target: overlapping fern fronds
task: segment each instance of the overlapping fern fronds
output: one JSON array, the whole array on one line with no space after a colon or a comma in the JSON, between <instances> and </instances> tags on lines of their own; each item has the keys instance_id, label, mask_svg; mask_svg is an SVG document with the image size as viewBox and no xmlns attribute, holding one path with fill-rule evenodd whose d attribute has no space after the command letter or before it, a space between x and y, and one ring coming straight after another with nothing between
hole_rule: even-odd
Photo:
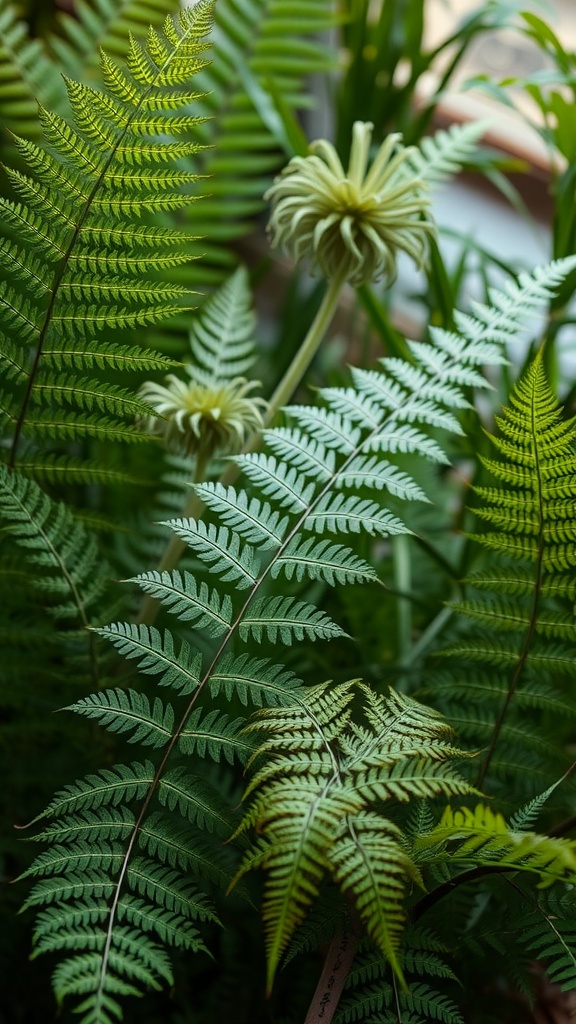
<instances>
[{"instance_id":1,"label":"overlapping fern fronds","mask_svg":"<svg viewBox=\"0 0 576 1024\"><path fill-rule=\"evenodd\" d=\"M557 729L554 742L547 739L546 720L571 719L576 711L568 680L573 676L576 636L572 607L575 595L576 533L574 514L576 455L576 426L564 420L546 379L540 354L514 389L509 405L497 419L501 434L491 439L496 455L481 459L495 483L474 488L479 502L474 512L487 529L473 536L490 555L490 568L481 567L466 579L470 595L453 607L475 626L443 652L459 665L451 671L448 662L432 683L436 697L459 731L484 752L479 781L489 777L493 786L512 776L524 780L531 795L569 763L558 744ZM521 769L530 764L530 773Z\"/></svg>"},{"instance_id":2,"label":"overlapping fern fronds","mask_svg":"<svg viewBox=\"0 0 576 1024\"><path fill-rule=\"evenodd\" d=\"M0 400L4 432L11 442L9 463L24 469L30 453L38 473L42 462L36 455L36 447L92 438L128 442L136 440L135 417L148 413L148 406L128 389L110 381L110 371L161 368L167 363L160 355L113 341L109 334L160 321L189 305L185 289L153 279L153 272L188 261L188 235L148 224L147 214L184 207L190 200L186 190L197 177L174 163L197 149L195 142L170 140L198 122L184 110L194 97L187 82L205 64L206 36L211 24L212 2L202 1L165 22L161 32L150 29L145 46L133 39L125 68L103 54L104 92L67 80L73 123L45 110L40 114L48 150L20 138L16 143L33 176L7 171L18 201L1 200L2 217L12 236L2 244L0 255L3 281L0 302L2 317L1 351L3 384Z\"/></svg>"},{"instance_id":3,"label":"overlapping fern fronds","mask_svg":"<svg viewBox=\"0 0 576 1024\"><path fill-rule=\"evenodd\" d=\"M207 95L200 109L208 119L193 135L207 147L193 164L199 173L210 176L209 198L194 210L194 230L207 240L196 248L203 259L182 272L186 281L218 283L236 261L230 244L251 231L254 220L264 208L263 196L273 177L294 153L293 142L285 125L284 110L292 121L296 112L310 107L313 103L308 85L310 75L322 73L334 66L334 57L319 35L336 26L337 12L332 0L289 0L280 4L275 0L218 0L215 9L213 34L214 62L198 78L199 88Z\"/></svg>"},{"instance_id":4,"label":"overlapping fern fronds","mask_svg":"<svg viewBox=\"0 0 576 1024\"><path fill-rule=\"evenodd\" d=\"M410 342L413 364L394 358L382 359L380 371L353 370L354 387L325 389L322 407L289 409L288 424L265 432L267 451L245 454L238 459L248 481L245 490L208 482L194 486L208 511L205 521L178 520L168 524L200 558L197 572L144 572L132 581L157 600L174 623L173 629L118 623L97 630L142 672L138 686L126 691L102 690L72 708L147 748L146 761L120 767L107 796L98 781L99 802L94 811L93 776L74 784L78 802L67 804L68 793L49 808L43 838L52 844L33 869L40 879L31 899L36 906L53 899L63 912L41 948L71 952L54 977L57 994L80 996L83 1020L106 1024L119 1015L119 997L159 984L170 976L162 945L169 939L199 949L201 940L189 938L188 919L197 920L196 904L182 895L192 873L227 885L232 872L215 837L234 825L234 813L201 787L206 761L248 760L255 742L238 710L244 706L287 707L286 715L305 716L306 690L284 661L283 648L345 636L341 627L299 589L298 581L375 585L375 571L349 544L354 534L382 537L407 531L381 500L386 493L407 501L425 498L413 477L394 463L396 453L412 453L441 464L447 457L428 427L460 431L456 412L467 406L465 388L487 386L478 366L503 361L502 343L514 337L518 328L573 264L568 260L526 276L504 296L495 292L492 305L458 321L462 334L434 330L434 345ZM401 798L405 786L420 786L424 795L448 782L441 762L418 780L411 760L409 772L372 773L370 736L378 735L388 711L367 693L366 726L339 741L354 778L354 795L333 800L339 815L357 814L366 844L381 858L370 805L391 793ZM165 876L168 869L182 899L170 931L165 920ZM331 726L327 722L317 735L317 755L326 767ZM155 675L170 697L144 698L143 688L148 677ZM334 868L344 887L360 891L346 870L351 861L343 855ZM88 835L94 838L90 874L80 876ZM287 921L298 919L299 911L287 904ZM137 941L141 929L146 935L143 954ZM422 735L419 750L427 766ZM313 778L303 788L318 788ZM394 937L385 947L394 952ZM281 954L283 939L273 947Z\"/></svg>"},{"instance_id":5,"label":"overlapping fern fronds","mask_svg":"<svg viewBox=\"0 0 576 1024\"><path fill-rule=\"evenodd\" d=\"M56 32L50 36L48 43L51 53L57 58L59 69L68 76L85 80L98 74L98 56L100 49L116 58L125 58L130 46L130 37L137 37L145 33L149 27L160 28L167 15L175 12L174 0L80 0L75 4L73 16L62 12L57 19Z\"/></svg>"},{"instance_id":6,"label":"overlapping fern fronds","mask_svg":"<svg viewBox=\"0 0 576 1024\"><path fill-rule=\"evenodd\" d=\"M65 96L63 82L51 58L44 41L38 38L31 38L29 27L22 19L21 12L11 0L0 0L0 63L2 67L2 77L0 83L0 111L2 127L27 138L38 140L41 134L38 112L38 102L50 107L59 106ZM2 138L2 144L6 143L8 139Z\"/></svg>"},{"instance_id":7,"label":"overlapping fern fronds","mask_svg":"<svg viewBox=\"0 0 576 1024\"><path fill-rule=\"evenodd\" d=\"M263 907L268 959L268 984L270 989L280 960L319 892L322 878L328 874L354 904L363 927L399 977L403 978L398 951L404 923L403 901L407 884L423 886L420 874L406 850L406 837L384 810L386 803L470 791L451 763L460 753L450 743L450 729L433 711L392 691L387 701L365 690L364 721L351 720L352 683L334 686L328 683L308 691L301 706L262 711L248 729L264 733L254 757L257 769L245 795L255 794L241 828L255 827L259 837L240 868L239 876L254 866L267 871Z\"/></svg>"}]
</instances>

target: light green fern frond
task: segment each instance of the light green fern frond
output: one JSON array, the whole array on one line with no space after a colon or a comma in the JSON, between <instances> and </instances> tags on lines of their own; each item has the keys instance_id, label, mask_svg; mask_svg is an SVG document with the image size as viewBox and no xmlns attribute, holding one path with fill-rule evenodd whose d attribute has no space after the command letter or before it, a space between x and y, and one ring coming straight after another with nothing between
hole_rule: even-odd
<instances>
[{"instance_id":1,"label":"light green fern frond","mask_svg":"<svg viewBox=\"0 0 576 1024\"><path fill-rule=\"evenodd\" d=\"M247 792L253 798L242 827L254 827L259 838L252 852L248 853L237 877L254 866L267 872L263 910L267 942L269 987L273 981L276 969L294 934L318 894L321 877L329 875L354 904L364 928L397 975L402 978L398 949L404 923L403 899L408 882L422 885L420 874L407 851L403 832L385 814L386 801L399 798L393 776L402 776L401 799L422 794L420 783L429 765L427 796L434 797L444 792L444 787L434 779L437 762L445 763L455 792L468 792L468 787L448 763L461 753L445 743L446 725L438 716L408 698L392 693L389 701L373 700L365 704L363 725L350 721L350 683L338 688L327 684L307 693L298 706L260 712L251 728L264 734L253 760L257 770ZM365 786L365 768L370 763L371 786ZM411 722L409 749L405 742L408 718Z\"/></svg>"},{"instance_id":2,"label":"light green fern frond","mask_svg":"<svg viewBox=\"0 0 576 1024\"><path fill-rule=\"evenodd\" d=\"M184 288L155 282L150 272L187 261L189 236L143 223L140 215L184 207L190 200L184 189L197 179L193 173L174 167L174 159L197 150L196 143L172 143L166 135L180 132L197 123L195 116L177 114L190 103L189 77L206 64L204 38L210 29L212 4L205 0L165 21L162 32L150 29L145 46L133 39L125 68L104 54L101 58L105 92L68 80L67 87L74 122L43 110L40 118L49 151L21 138L16 144L33 177L14 171L7 172L19 201L2 200L1 207L6 226L19 240L5 242L0 253L3 279L0 300L3 332L0 341L5 384L0 395L4 429L11 442L10 465L14 466L25 448L32 450L50 440L92 438L131 441L140 437L134 426L135 416L147 416L149 406L125 388L110 382L109 371L120 363L131 371L142 368L143 358L108 340L111 330L128 330L164 319L188 305ZM145 353L147 365L160 365L161 359Z\"/></svg>"},{"instance_id":3,"label":"light green fern frond","mask_svg":"<svg viewBox=\"0 0 576 1024\"><path fill-rule=\"evenodd\" d=\"M419 854L426 856L427 851L432 851L432 856L444 856L444 850L449 851L450 863L491 865L497 864L500 868L532 873L538 876L540 887L545 887L561 882L573 885L576 877L576 842L570 840L550 837L530 832L515 832L510 830L503 816L485 805L477 805L474 810L465 807L455 810L448 806L444 811L441 820L431 832L416 838L414 845L414 852L417 863Z\"/></svg>"}]
</instances>

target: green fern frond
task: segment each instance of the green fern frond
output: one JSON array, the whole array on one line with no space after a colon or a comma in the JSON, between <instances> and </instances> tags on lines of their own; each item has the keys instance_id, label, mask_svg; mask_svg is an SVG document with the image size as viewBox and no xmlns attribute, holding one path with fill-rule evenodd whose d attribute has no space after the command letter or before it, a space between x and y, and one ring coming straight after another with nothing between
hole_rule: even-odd
<instances>
[{"instance_id":1,"label":"green fern frond","mask_svg":"<svg viewBox=\"0 0 576 1024\"><path fill-rule=\"evenodd\" d=\"M542 719L538 720L538 738L524 709L531 704L538 707L536 693L553 715L574 713L573 699L561 682L573 674L576 630L569 602L573 593L573 580L567 573L576 562L573 520L574 472L576 465L576 426L562 418L559 405L548 386L540 354L515 386L508 406L497 419L500 435L490 438L495 454L481 460L496 483L474 487L480 505L475 511L486 531L471 536L493 554L490 569L481 568L468 576L469 596L451 606L477 626L473 635L468 631L445 649L446 655L461 665L493 666L495 670L489 684L492 695L488 704L484 673L472 671L472 690L458 678L458 670L451 672L447 688L438 693L461 706L452 719L479 746L485 747L478 781L482 782L489 771L494 783L509 774L516 759L529 750L557 774L562 762L557 740L550 744ZM487 323L492 317L484 310L482 315ZM482 701L484 722L479 714ZM448 704L439 705L448 713ZM534 775L535 788L541 785Z\"/></svg>"},{"instance_id":2,"label":"green fern frond","mask_svg":"<svg viewBox=\"0 0 576 1024\"><path fill-rule=\"evenodd\" d=\"M280 704L292 704L298 697L298 692L301 686L301 680L292 672L284 669L268 659L252 658L248 655L244 654L236 658L230 655L224 656L210 677L209 684L213 698L223 693L229 701L234 693L244 706L251 702L258 708L264 705L273 706Z\"/></svg>"},{"instance_id":3,"label":"green fern frond","mask_svg":"<svg viewBox=\"0 0 576 1024\"><path fill-rule=\"evenodd\" d=\"M574 900L570 890L560 894L555 890L550 890L531 900L532 906L522 922L522 944L528 954L544 964L550 982L559 986L565 991L573 991L576 987L576 931L574 921Z\"/></svg>"},{"instance_id":4,"label":"green fern frond","mask_svg":"<svg viewBox=\"0 0 576 1024\"><path fill-rule=\"evenodd\" d=\"M497 864L501 867L534 873L539 876L539 885L544 888L558 882L573 884L576 877L576 845L574 841L544 836L524 831L515 833L509 829L502 815L494 812L487 806L478 804L474 810L464 807L454 811L450 806L446 808L438 825L427 835L416 839L414 847L415 852L431 850L435 847L448 845L452 861Z\"/></svg>"},{"instance_id":5,"label":"green fern frond","mask_svg":"<svg viewBox=\"0 0 576 1024\"><path fill-rule=\"evenodd\" d=\"M170 704L163 705L159 698L155 698L153 707L145 695L132 690L123 690L119 688L112 690L106 690L76 702L67 709L96 720L113 732L132 732L128 742L138 742L155 748L164 746L171 740L174 721L174 710Z\"/></svg>"},{"instance_id":6,"label":"green fern frond","mask_svg":"<svg viewBox=\"0 0 576 1024\"><path fill-rule=\"evenodd\" d=\"M269 986L283 953L318 893L321 878L327 874L352 898L365 929L400 978L402 974L397 950L404 926L403 896L407 880L421 884L419 872L406 851L401 830L381 813L383 802L397 797L393 786L386 788L398 757L417 761L426 756L431 734L441 738L447 727L436 715L406 698L391 693L390 701L379 700L364 708L366 724L360 732L342 711L351 700L350 684L331 688L327 685L308 692L299 705L258 713L255 724L265 735L253 759L259 766L248 790L253 800L241 828L255 827L261 837L253 853L247 855L237 877L255 866L265 869L267 877L263 912L267 937ZM378 749L380 765L373 764L374 787L362 787L364 765ZM448 761L460 754L440 739L433 758ZM397 733L403 737L411 716L411 750L403 743L397 744ZM454 773L454 786L458 792L470 791L466 783ZM427 797L443 793L442 786L431 784ZM413 728L416 721L422 722L422 731Z\"/></svg>"},{"instance_id":7,"label":"green fern frond","mask_svg":"<svg viewBox=\"0 0 576 1024\"><path fill-rule=\"evenodd\" d=\"M103 661L94 637L86 628L103 614L109 614L108 586L109 572L101 556L95 534L74 518L64 504L51 500L33 480L27 480L5 467L0 467L0 518L5 547L18 550L19 572L25 576L27 600L22 610L34 600L37 636L29 635L23 642L35 644L39 659L39 673L44 659L48 667L54 662L56 640L59 645L59 662L69 664L75 679L90 678L93 685L99 685L103 671ZM9 661L11 648L20 642L9 619L4 651ZM9 607L19 610L18 592L12 580ZM44 636L42 631L43 615L53 629Z\"/></svg>"},{"instance_id":8,"label":"green fern frond","mask_svg":"<svg viewBox=\"0 0 576 1024\"><path fill-rule=\"evenodd\" d=\"M255 357L254 349L255 315L252 307L247 271L241 266L203 307L193 324L190 341L196 376L200 381L209 381L211 385L225 384L238 377L244 376L253 364Z\"/></svg>"},{"instance_id":9,"label":"green fern frond","mask_svg":"<svg viewBox=\"0 0 576 1024\"><path fill-rule=\"evenodd\" d=\"M16 144L32 175L8 170L11 184L20 202L0 201L8 225L18 234L19 243L5 242L0 255L6 277L0 297L7 340L2 342L15 383L4 389L0 400L12 431L10 465L15 466L23 439L35 445L47 436L55 439L88 436L138 439L133 420L150 412L143 401L109 381L109 370L120 367L134 371L163 361L107 339L105 334L161 321L189 306L185 289L177 284L168 286L153 280L151 273L189 258L188 235L147 226L138 220L142 213L180 208L191 200L181 189L198 180L193 172L170 168L176 156L165 135L176 127L171 116L155 114L155 106L178 112L191 98L184 88L193 72L204 66L205 37L210 28L212 3L203 0L194 7L166 20L160 33L151 28L144 47L133 38L124 69L102 54L104 93L68 80L67 88L73 115L71 124L56 114L42 113L43 127L51 152L25 139ZM98 368L100 378L85 377L87 368ZM198 122L195 117L180 119L190 128ZM136 269L142 277L136 283L130 275ZM144 144L142 134L153 137ZM14 263L19 275L11 276Z\"/></svg>"},{"instance_id":10,"label":"green fern frond","mask_svg":"<svg viewBox=\"0 0 576 1024\"><path fill-rule=\"evenodd\" d=\"M202 660L200 654L192 654L188 643L184 640L176 653L173 636L167 630L163 635L154 627L138 626L130 624L117 623L95 630L98 634L111 641L126 659L138 659L139 669L143 674L154 674L159 676L158 686L173 686L182 696L191 692L199 685Z\"/></svg>"},{"instance_id":11,"label":"green fern frond","mask_svg":"<svg viewBox=\"0 0 576 1024\"><path fill-rule=\"evenodd\" d=\"M27 138L37 139L40 135L40 126L38 116L38 101L50 104L61 102L65 94L62 81L57 67L50 56L43 40L31 37L29 27L21 18L21 11L9 0L0 0L0 60L3 70L0 88L0 109L3 127Z\"/></svg>"},{"instance_id":12,"label":"green fern frond","mask_svg":"<svg viewBox=\"0 0 576 1024\"><path fill-rule=\"evenodd\" d=\"M142 764L138 762L133 765L120 765L111 769L102 769L97 773L91 774L58 792L43 813L41 817L71 813L80 809L97 808L103 804L116 806L141 797L144 793L147 786L152 782L154 775L153 765L149 760Z\"/></svg>"},{"instance_id":13,"label":"green fern frond","mask_svg":"<svg viewBox=\"0 0 576 1024\"><path fill-rule=\"evenodd\" d=\"M412 365L389 358L356 388L364 397L355 403L345 388L341 399L331 390L325 412L286 411L288 425L266 432L264 457L243 456L247 486L235 488L215 483L196 484L195 493L206 506L205 526L175 519L174 532L189 542L195 570L139 572L131 581L162 603L162 614L174 617L172 630L116 623L99 633L141 669L142 694L135 685L128 694L104 689L81 706L110 717L107 727L123 729L127 711L143 709L144 740L159 730L166 742L151 784L134 790L129 809L133 824L112 821L118 809L111 800L45 830L53 847L68 848L72 865L82 863L91 814L113 874L95 873L90 885L112 885L105 924L106 944L91 949L84 934L56 977L58 990L84 999L83 1020L105 1020L107 1001L162 981L161 965L141 975L123 929L139 930L135 922L119 922L119 902L126 893L159 906L152 889L167 869L176 873L183 885L190 875L226 888L231 878L257 866L267 870L264 913L269 959L269 984L295 930L314 901L324 877L337 880L355 902L364 927L401 978L400 941L406 889L418 880L406 833L395 833L401 800L407 795L427 800L475 792L454 765L465 756L454 747L449 725L436 713L399 694L385 701L363 690L363 710L352 708L357 685L304 687L285 665L286 647L343 636L343 629L316 604L329 582L353 578L373 587L371 574L341 537L368 517L369 531L379 537L406 529L385 506L387 488L395 501L419 496L407 459L397 471L395 452L417 450L424 459L446 460L439 440L426 433L430 419L454 430L451 413L466 408L467 388L485 385L477 366L502 360L504 344L574 263L567 260L525 278L490 310L466 319L464 335L437 330L434 345L412 345ZM236 840L241 845L253 824L261 836L238 870L238 849L220 844L226 818L235 828L235 812L197 789L197 764L208 757L222 766L236 758L249 764L248 809ZM165 727L165 709L144 688L153 674L170 687L174 719ZM374 918L365 877L355 876L358 861L374 864L374 900L385 910L386 922ZM151 889L145 894L130 881L133 865L143 856L150 865ZM76 895L89 902L75 871L58 870L71 907ZM363 491L376 490L378 502L354 494L354 475L362 458L371 459ZM251 703L267 705L245 732L238 709ZM299 586L294 558L314 558L313 574L306 572ZM334 532L333 542L318 537L319 525ZM387 843L379 843L374 816L380 820ZM263 657L254 657L252 643L264 643ZM120 866L116 860L116 844L124 849ZM360 852L363 820L366 858Z\"/></svg>"}]
</instances>

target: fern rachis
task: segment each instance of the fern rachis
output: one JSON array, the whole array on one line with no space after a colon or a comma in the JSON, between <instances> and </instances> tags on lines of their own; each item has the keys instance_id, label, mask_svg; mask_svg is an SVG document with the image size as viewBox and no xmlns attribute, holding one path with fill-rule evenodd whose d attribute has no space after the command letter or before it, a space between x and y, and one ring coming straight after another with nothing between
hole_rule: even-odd
<instances>
[{"instance_id":1,"label":"fern rachis","mask_svg":"<svg viewBox=\"0 0 576 1024\"><path fill-rule=\"evenodd\" d=\"M302 635L311 640L342 635L342 630L314 605L277 590L284 575L290 579L302 551L302 573L332 585L342 579L371 581L373 573L346 544L326 544L320 535L325 531L344 537L364 528L375 536L406 528L377 503L348 494L357 474L366 471L366 483L380 492L389 476L391 492L409 499L419 495L408 474L395 475L393 457L398 449L421 453L434 461L445 458L437 443L418 427L420 390L424 422L430 414L431 393L439 416L454 405L454 389L479 382L476 363L490 356L498 362L503 323L513 330L534 289L527 277L506 303L501 301L497 313L482 311L481 321L466 322L473 341L436 331L437 349L412 345L415 367L385 358L382 373L359 379L358 399L351 407L348 389L328 390L325 409L293 411L295 425L266 432L279 487L271 486L269 454L255 452L240 459L254 483L248 494L213 484L197 485L196 490L211 510L208 525L177 521L173 526L192 542L211 546L216 557L207 561L207 581L178 573L146 573L134 578L145 591L158 598L175 617L196 624L203 666L191 646L145 626L115 625L100 632L148 674L155 673L175 690L181 709L158 699L147 703L128 694L122 699L106 690L71 707L130 737L158 741L162 749L153 777L139 778L138 762L132 771L143 784L133 791L138 807L120 823L104 809L94 824L104 838L122 827L122 856L114 861L113 888L97 955L69 960L60 994L84 991L84 1013L99 1014L103 1022L116 1012L117 999L132 971L132 951L124 950L123 894L132 891L131 867L144 853L158 872L163 864L181 872L193 856L210 878L210 857L216 862L218 878L227 877L216 847L203 848L200 832L174 825L166 808L193 806L194 777L177 774L181 757L250 757L251 743L241 736L242 719L236 722L220 711L219 700L237 691L247 700L305 708L307 691L273 657L256 658L236 653L237 646L255 642L289 645ZM357 803L381 792L368 767L372 755L365 751L366 772L356 769L358 789L346 814L353 813ZM156 945L147 940L145 983L156 986L168 974L165 960L154 961ZM82 804L70 817L61 819L49 833L53 842L63 841ZM43 941L43 949L67 946L67 924L63 920L62 931ZM442 766L430 767L430 779L443 791ZM404 792L403 772L389 780L395 795ZM163 925L148 913L148 925L163 942ZM84 854L70 837L70 863ZM535 277L553 283L562 266ZM427 784L416 773L413 784L422 795ZM211 711L204 705L210 689L217 702ZM74 899L79 891L74 883L65 899ZM90 800L91 783L78 783ZM370 814L365 821L367 843L371 834ZM105 870L98 877L103 885L110 873ZM353 797L342 792L345 807ZM398 388L404 392L404 400L398 403ZM219 527L209 530L214 517ZM274 945L278 956L284 945Z\"/></svg>"}]
</instances>

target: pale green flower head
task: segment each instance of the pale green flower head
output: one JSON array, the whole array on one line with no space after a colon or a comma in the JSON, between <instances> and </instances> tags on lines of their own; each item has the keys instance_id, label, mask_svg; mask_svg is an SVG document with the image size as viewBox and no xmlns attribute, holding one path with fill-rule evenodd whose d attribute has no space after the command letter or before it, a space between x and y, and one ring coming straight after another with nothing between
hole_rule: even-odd
<instances>
[{"instance_id":1,"label":"pale green flower head","mask_svg":"<svg viewBox=\"0 0 576 1024\"><path fill-rule=\"evenodd\" d=\"M195 378L195 368L187 367L189 380L183 380L173 374L167 375L165 386L149 380L140 388L140 395L161 418L150 416L144 427L151 433L161 434L170 448L207 458L217 453L234 453L241 449L250 435L263 428L263 412L266 407L264 399L252 396L251 392L260 384L238 376L224 383L201 382Z\"/></svg>"},{"instance_id":2,"label":"pale green flower head","mask_svg":"<svg viewBox=\"0 0 576 1024\"><path fill-rule=\"evenodd\" d=\"M436 230L429 216L430 202L425 184L410 164L416 147L402 147L400 134L390 134L382 144L368 169L373 124L359 121L353 125L353 138L348 169L345 171L333 145L324 139L311 143L309 156L293 158L265 195L273 203L269 228L274 246L282 246L297 261L308 257L312 266L330 280L339 275L356 287L384 276L391 282L396 276L396 258L399 251L405 251L421 269L426 263L429 236Z\"/></svg>"}]
</instances>

